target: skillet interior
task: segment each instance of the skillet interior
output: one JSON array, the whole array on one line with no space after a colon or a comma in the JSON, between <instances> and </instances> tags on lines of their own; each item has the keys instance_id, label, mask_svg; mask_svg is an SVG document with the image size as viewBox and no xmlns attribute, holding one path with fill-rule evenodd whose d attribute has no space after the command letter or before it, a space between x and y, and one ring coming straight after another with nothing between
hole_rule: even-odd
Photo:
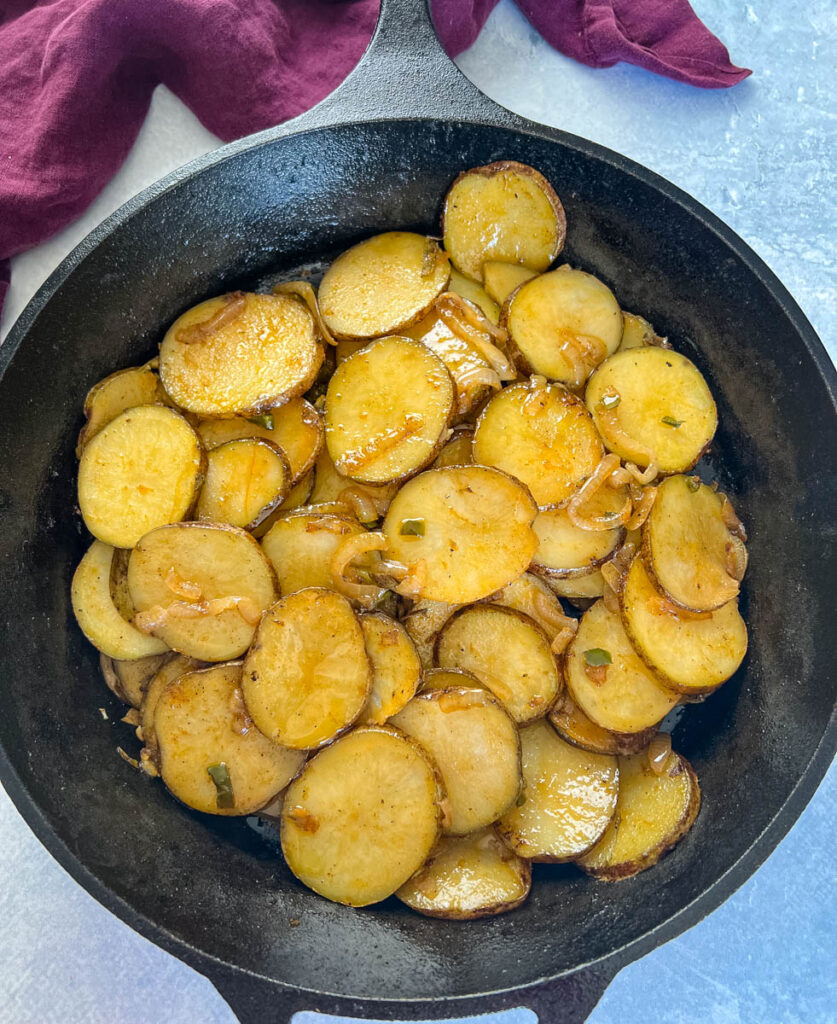
<instances>
[{"instance_id":1,"label":"skillet interior","mask_svg":"<svg viewBox=\"0 0 837 1024\"><path fill-rule=\"evenodd\" d=\"M84 884L132 923L182 954L187 947L300 988L363 997L413 998L481 993L528 984L607 955L665 922L725 875L756 841L789 798L826 731L834 704L832 592L835 485L824 470L835 462L834 410L821 374L781 303L713 228L629 171L567 145L498 128L425 120L338 126L247 149L166 190L106 235L76 266L39 313L0 382L0 507L4 512L0 554L1 745L20 784L5 774L13 794L43 839ZM654 870L615 887L594 883L567 867L539 867L530 902L514 914L464 925L421 918L392 901L360 913L327 903L301 887L254 831L241 821L204 818L180 806L115 755L117 743L133 750L130 729L114 723L119 705L105 697L95 654L72 621L68 581L88 541L75 508L73 449L83 395L91 384L116 368L148 359L168 323L193 302L227 289L251 286L314 257L325 258L371 232L405 226L434 232L443 191L459 170L502 157L533 163L554 183L568 211L568 260L603 277L626 309L644 314L704 371L719 405L720 427L710 462L750 530L750 564L743 607L752 639L744 669L708 702L688 709L675 730L674 745L693 762L702 784L705 805L690 836Z\"/></svg>"}]
</instances>

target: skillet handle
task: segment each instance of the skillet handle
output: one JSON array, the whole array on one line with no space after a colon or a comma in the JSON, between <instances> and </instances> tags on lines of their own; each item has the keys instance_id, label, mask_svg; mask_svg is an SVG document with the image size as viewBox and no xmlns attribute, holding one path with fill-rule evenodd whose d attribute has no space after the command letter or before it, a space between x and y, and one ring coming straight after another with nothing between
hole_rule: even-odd
<instances>
[{"instance_id":1,"label":"skillet handle","mask_svg":"<svg viewBox=\"0 0 837 1024\"><path fill-rule=\"evenodd\" d=\"M435 32L429 6L430 0L381 0L378 21L370 43L358 64L338 88L312 109L286 123L290 133L342 122L398 118L437 117L456 120L461 119L520 128L528 122L486 97L459 70L445 52Z\"/></svg>"}]
</instances>

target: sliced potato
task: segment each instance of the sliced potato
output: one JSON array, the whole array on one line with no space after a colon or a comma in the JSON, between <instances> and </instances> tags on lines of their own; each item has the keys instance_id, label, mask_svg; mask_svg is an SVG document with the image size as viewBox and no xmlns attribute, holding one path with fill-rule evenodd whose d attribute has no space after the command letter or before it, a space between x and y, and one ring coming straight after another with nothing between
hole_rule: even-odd
<instances>
[{"instance_id":1,"label":"sliced potato","mask_svg":"<svg viewBox=\"0 0 837 1024\"><path fill-rule=\"evenodd\" d=\"M560 200L549 182L535 168L513 161L502 161L465 171L457 177L445 197L442 219L444 245L457 269L474 280L481 280L485 261L496 261L521 264L535 271L543 271L553 262L563 247L566 231L566 219Z\"/></svg>"},{"instance_id":2,"label":"sliced potato","mask_svg":"<svg viewBox=\"0 0 837 1024\"><path fill-rule=\"evenodd\" d=\"M322 418L315 408L303 398L298 397L267 413L254 418L234 417L227 419L205 419L198 424L197 431L205 448L209 451L230 441L245 438L262 438L278 445L284 452L289 462L293 484L297 483L314 465L324 442L324 428Z\"/></svg>"},{"instance_id":3,"label":"sliced potato","mask_svg":"<svg viewBox=\"0 0 837 1024\"><path fill-rule=\"evenodd\" d=\"M78 501L86 526L97 539L119 548L131 548L147 532L156 527L182 520L193 506L203 479L205 456L196 433L183 417L167 407L147 405L127 410L110 422L86 445L81 458L78 480Z\"/></svg>"},{"instance_id":4,"label":"sliced potato","mask_svg":"<svg viewBox=\"0 0 837 1024\"><path fill-rule=\"evenodd\" d=\"M181 315L168 330L160 346L160 377L167 393L178 406L203 417L257 416L305 392L315 380L323 360L323 352L314 321L306 305L294 296L235 292L202 302Z\"/></svg>"},{"instance_id":5,"label":"sliced potato","mask_svg":"<svg viewBox=\"0 0 837 1024\"><path fill-rule=\"evenodd\" d=\"M276 509L255 528L251 531L253 536L260 539L264 537L278 520L288 512L293 511L308 504L314 484L314 470L312 469L293 486L284 500Z\"/></svg>"},{"instance_id":6,"label":"sliced potato","mask_svg":"<svg viewBox=\"0 0 837 1024\"><path fill-rule=\"evenodd\" d=\"M437 639L436 662L441 668L458 668L472 673L485 684L504 705L516 722L522 725L544 716L554 702L563 685L547 637L537 624L527 616L512 609L486 604L462 609L447 622Z\"/></svg>"},{"instance_id":7,"label":"sliced potato","mask_svg":"<svg viewBox=\"0 0 837 1024\"><path fill-rule=\"evenodd\" d=\"M492 323L498 324L500 316L500 306L487 293L483 287L475 281L466 277L454 268L451 268L451 274L448 289L478 306L483 313Z\"/></svg>"},{"instance_id":8,"label":"sliced potato","mask_svg":"<svg viewBox=\"0 0 837 1024\"><path fill-rule=\"evenodd\" d=\"M263 617L245 661L242 687L247 708L258 729L275 742L296 749L313 749L327 743L349 727L359 718L370 695L372 675L364 644L364 635L348 601L340 595L321 588L309 588L280 599Z\"/></svg>"},{"instance_id":9,"label":"sliced potato","mask_svg":"<svg viewBox=\"0 0 837 1024\"><path fill-rule=\"evenodd\" d=\"M587 406L607 447L622 458L644 468L652 463L665 474L684 472L696 463L713 438L717 424L717 413L714 401L704 378L691 361L679 353L664 348L649 346L619 352L607 359L590 378L586 392Z\"/></svg>"},{"instance_id":10,"label":"sliced potato","mask_svg":"<svg viewBox=\"0 0 837 1024\"><path fill-rule=\"evenodd\" d=\"M115 548L113 554L110 575L110 587L112 600L120 615L127 621L132 622L136 611L130 596L127 579L127 572L130 555L130 550Z\"/></svg>"},{"instance_id":11,"label":"sliced potato","mask_svg":"<svg viewBox=\"0 0 837 1024\"><path fill-rule=\"evenodd\" d=\"M276 599L276 582L270 564L255 540L246 532L224 524L190 522L161 527L145 535L131 554L128 572L129 589L143 628L180 653L209 662L223 661L240 656L250 646L261 613Z\"/></svg>"},{"instance_id":12,"label":"sliced potato","mask_svg":"<svg viewBox=\"0 0 837 1024\"><path fill-rule=\"evenodd\" d=\"M619 350L623 350L640 347L647 345L663 345L665 339L659 337L649 322L638 315L623 312L623 331Z\"/></svg>"},{"instance_id":13,"label":"sliced potato","mask_svg":"<svg viewBox=\"0 0 837 1024\"><path fill-rule=\"evenodd\" d=\"M381 726L362 726L319 753L305 767L286 792L281 821L282 850L289 867L299 880L321 895L336 902L359 907L383 900L402 886L427 859L438 838L441 825L443 790L434 766L420 746L396 730Z\"/></svg>"},{"instance_id":14,"label":"sliced potato","mask_svg":"<svg viewBox=\"0 0 837 1024\"><path fill-rule=\"evenodd\" d=\"M610 612L603 601L599 601L583 614L577 632L566 653L564 671L567 687L574 701L585 715L602 728L617 733L640 733L657 724L679 702L679 696L661 684L634 650L626 634L618 612Z\"/></svg>"},{"instance_id":15,"label":"sliced potato","mask_svg":"<svg viewBox=\"0 0 837 1024\"><path fill-rule=\"evenodd\" d=\"M315 505L340 501L347 489L355 490L359 485L337 470L325 445L316 461L314 485L308 503ZM369 495L377 506L386 506L397 490L397 484L375 485L364 483L362 487L363 492Z\"/></svg>"},{"instance_id":16,"label":"sliced potato","mask_svg":"<svg viewBox=\"0 0 837 1024\"><path fill-rule=\"evenodd\" d=\"M435 643L439 632L445 623L460 606L443 602L424 600L418 600L404 617L403 624L418 653L422 666L425 671L433 667Z\"/></svg>"},{"instance_id":17,"label":"sliced potato","mask_svg":"<svg viewBox=\"0 0 837 1024\"><path fill-rule=\"evenodd\" d=\"M677 475L667 478L658 486L655 502L643 527L642 551L646 567L656 584L674 604L696 611L714 610L736 597L746 565L746 549L742 538L731 531L725 518L727 499L697 479Z\"/></svg>"},{"instance_id":18,"label":"sliced potato","mask_svg":"<svg viewBox=\"0 0 837 1024\"><path fill-rule=\"evenodd\" d=\"M520 748L517 728L500 702L484 688L461 688L427 690L412 699L392 720L392 724L416 740L431 757L441 773L448 801L448 819L444 827L445 834L465 835L496 821L515 801L520 791Z\"/></svg>"},{"instance_id":19,"label":"sliced potato","mask_svg":"<svg viewBox=\"0 0 837 1024\"><path fill-rule=\"evenodd\" d=\"M456 430L454 435L443 447L434 461L432 468L443 468L451 466L473 465L473 452L472 448L473 436L473 429Z\"/></svg>"},{"instance_id":20,"label":"sliced potato","mask_svg":"<svg viewBox=\"0 0 837 1024\"><path fill-rule=\"evenodd\" d=\"M84 405L85 424L79 435L76 452L79 458L85 445L110 422L127 409L145 405L162 404L164 394L157 375L149 365L117 371L96 384L87 394Z\"/></svg>"},{"instance_id":21,"label":"sliced potato","mask_svg":"<svg viewBox=\"0 0 837 1024\"><path fill-rule=\"evenodd\" d=\"M596 753L615 755L630 755L646 748L656 733L656 725L638 733L618 733L603 729L587 717L574 702L566 689L549 713L549 721L561 737L576 747Z\"/></svg>"},{"instance_id":22,"label":"sliced potato","mask_svg":"<svg viewBox=\"0 0 837 1024\"><path fill-rule=\"evenodd\" d=\"M479 600L504 586L527 568L536 547L536 538L531 526L536 510L529 492L515 480L496 469L470 465L429 471L411 480L400 489L390 506L383 524L383 531L389 543L389 555L409 568L408 580L415 583L414 596L454 604L463 604Z\"/></svg>"},{"instance_id":23,"label":"sliced potato","mask_svg":"<svg viewBox=\"0 0 837 1024\"><path fill-rule=\"evenodd\" d=\"M394 231L374 236L350 248L333 262L322 279L318 295L321 313L330 331L339 339L367 339L395 333L420 319L435 299L446 288L450 275L448 257L433 239L412 232Z\"/></svg>"},{"instance_id":24,"label":"sliced potato","mask_svg":"<svg viewBox=\"0 0 837 1024\"><path fill-rule=\"evenodd\" d=\"M614 881L630 877L652 866L688 832L697 816L700 805L700 791L698 781L691 766L682 756L673 753L659 775L652 768L647 754L643 752L629 757L619 757L619 795L615 814L603 836L591 850L579 858L577 863L588 873L604 880Z\"/></svg>"},{"instance_id":25,"label":"sliced potato","mask_svg":"<svg viewBox=\"0 0 837 1024\"><path fill-rule=\"evenodd\" d=\"M124 660L113 659L103 654L100 657L100 665L107 685L118 698L135 708L140 708L146 690L152 679L161 667L171 658L167 652L132 660Z\"/></svg>"},{"instance_id":26,"label":"sliced potato","mask_svg":"<svg viewBox=\"0 0 837 1024\"><path fill-rule=\"evenodd\" d=\"M564 626L565 617L560 602L544 582L530 573L525 573L510 583L500 591L487 599L490 603L510 608L523 613L536 622L551 641Z\"/></svg>"},{"instance_id":27,"label":"sliced potato","mask_svg":"<svg viewBox=\"0 0 837 1024\"><path fill-rule=\"evenodd\" d=\"M78 625L89 641L102 653L113 659L134 660L164 653L169 647L162 639L148 636L122 617L113 602L110 583L111 567L114 551L112 547L97 540L92 543L74 573L71 588L71 602Z\"/></svg>"},{"instance_id":28,"label":"sliced potato","mask_svg":"<svg viewBox=\"0 0 837 1024\"><path fill-rule=\"evenodd\" d=\"M374 612L361 615L360 620L364 643L372 672L372 685L369 697L360 719L363 724L382 724L402 709L414 696L421 680L421 662L414 645L402 624L381 612Z\"/></svg>"},{"instance_id":29,"label":"sliced potato","mask_svg":"<svg viewBox=\"0 0 837 1024\"><path fill-rule=\"evenodd\" d=\"M558 862L574 859L592 847L601 837L611 820L616 805L618 789L618 770L616 758L579 749L565 742L545 719L521 729L523 787L521 798L502 818L497 826L498 832L518 856L535 861Z\"/></svg>"},{"instance_id":30,"label":"sliced potato","mask_svg":"<svg viewBox=\"0 0 837 1024\"><path fill-rule=\"evenodd\" d=\"M605 585L601 570L597 569L588 575L565 578L554 578L550 577L547 581L550 590L559 597L565 598L571 601L591 601L603 596Z\"/></svg>"},{"instance_id":31,"label":"sliced potato","mask_svg":"<svg viewBox=\"0 0 837 1024\"><path fill-rule=\"evenodd\" d=\"M463 837L445 837L421 870L397 891L396 896L409 907L426 916L457 920L466 920L508 912L518 907L528 896L531 885L531 869L528 863L511 852L490 827Z\"/></svg>"},{"instance_id":32,"label":"sliced potato","mask_svg":"<svg viewBox=\"0 0 837 1024\"><path fill-rule=\"evenodd\" d=\"M592 572L613 556L623 540L624 530L618 528L613 530L595 531L581 529L572 522L566 508L555 508L540 511L533 524L539 543L532 562L531 571L539 575L555 578L582 576ZM600 491L615 493L610 488L601 488Z\"/></svg>"},{"instance_id":33,"label":"sliced potato","mask_svg":"<svg viewBox=\"0 0 837 1024\"><path fill-rule=\"evenodd\" d=\"M595 469L603 455L602 444L595 427L582 402L560 385L521 383L508 387L491 399L478 419L473 445L473 456L476 463L501 469L525 483L540 507L558 505L568 499Z\"/></svg>"},{"instance_id":34,"label":"sliced potato","mask_svg":"<svg viewBox=\"0 0 837 1024\"><path fill-rule=\"evenodd\" d=\"M480 688L487 689L483 683L472 674L459 669L448 669L432 668L423 673L421 691L440 690L455 688Z\"/></svg>"},{"instance_id":35,"label":"sliced potato","mask_svg":"<svg viewBox=\"0 0 837 1024\"><path fill-rule=\"evenodd\" d=\"M504 309L502 319L518 352L522 369L576 387L582 385L594 368L619 347L623 328L621 310L611 290L597 278L582 271L564 266L523 284L513 293Z\"/></svg>"},{"instance_id":36,"label":"sliced potato","mask_svg":"<svg viewBox=\"0 0 837 1024\"><path fill-rule=\"evenodd\" d=\"M494 261L488 261L483 264L482 273L485 289L489 296L502 307L511 294L521 285L536 276L536 272L519 264Z\"/></svg>"},{"instance_id":37,"label":"sliced potato","mask_svg":"<svg viewBox=\"0 0 837 1024\"><path fill-rule=\"evenodd\" d=\"M207 667L205 663L181 655L175 654L164 661L148 681L139 704L140 714L140 723L137 733L145 746L140 761L147 774L157 775L159 770L159 751L154 724L154 717L159 699L171 682L185 674Z\"/></svg>"},{"instance_id":38,"label":"sliced potato","mask_svg":"<svg viewBox=\"0 0 837 1024\"><path fill-rule=\"evenodd\" d=\"M656 590L645 568L643 560L638 557L633 561L624 583L622 597L622 618L626 632L637 652L666 686L685 694L707 694L732 676L741 664L747 649L747 630L734 599L715 611L700 613L700 618L678 609Z\"/></svg>"},{"instance_id":39,"label":"sliced potato","mask_svg":"<svg viewBox=\"0 0 837 1024\"><path fill-rule=\"evenodd\" d=\"M266 739L249 721L241 696L241 662L215 666L183 675L170 682L158 699L154 713L154 733L159 752L160 773L167 788L184 804L202 812L223 815L249 815L270 802L298 771L305 757L299 752L286 749Z\"/></svg>"},{"instance_id":40,"label":"sliced potato","mask_svg":"<svg viewBox=\"0 0 837 1024\"><path fill-rule=\"evenodd\" d=\"M229 524L246 529L254 529L281 504L291 489L291 471L283 450L270 441L258 438L244 438L223 443L208 453L206 478L196 506L196 518Z\"/></svg>"},{"instance_id":41,"label":"sliced potato","mask_svg":"<svg viewBox=\"0 0 837 1024\"><path fill-rule=\"evenodd\" d=\"M340 364L329 382L326 400L325 428L328 451L338 471L358 481L376 484L388 483L412 474L432 460L447 437L447 427L454 410L455 390L449 373L441 359L422 344L409 338L391 337L376 341Z\"/></svg>"}]
</instances>

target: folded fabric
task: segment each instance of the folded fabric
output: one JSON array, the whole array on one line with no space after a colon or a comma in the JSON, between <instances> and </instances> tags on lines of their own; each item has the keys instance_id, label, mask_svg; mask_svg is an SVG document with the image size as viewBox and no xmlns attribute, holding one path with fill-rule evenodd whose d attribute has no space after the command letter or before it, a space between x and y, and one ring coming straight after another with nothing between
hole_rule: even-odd
<instances>
[{"instance_id":1,"label":"folded fabric","mask_svg":"<svg viewBox=\"0 0 837 1024\"><path fill-rule=\"evenodd\" d=\"M9 283L9 257L41 242L79 215L118 169L136 138L156 84L165 83L196 115L207 128L226 141L275 125L306 110L333 90L360 58L374 28L379 0L336 3L321 0L0 0L0 309ZM703 26L685 0L517 0L521 11L552 46L574 59L599 68L624 60L691 84L712 88L733 85L751 72L731 65L726 47ZM455 56L473 42L498 0L435 0L432 13L446 51Z\"/></svg>"}]
</instances>

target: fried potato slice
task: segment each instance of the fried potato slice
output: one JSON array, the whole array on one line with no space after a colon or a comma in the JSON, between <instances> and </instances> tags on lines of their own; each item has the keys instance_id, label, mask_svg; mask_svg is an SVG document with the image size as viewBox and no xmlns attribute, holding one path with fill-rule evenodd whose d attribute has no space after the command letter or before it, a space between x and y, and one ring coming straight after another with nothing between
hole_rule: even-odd
<instances>
[{"instance_id":1,"label":"fried potato slice","mask_svg":"<svg viewBox=\"0 0 837 1024\"><path fill-rule=\"evenodd\" d=\"M431 668L424 672L422 680L421 691L441 690L455 688L480 688L487 689L484 684L473 675L460 669L449 669Z\"/></svg>"},{"instance_id":2,"label":"fried potato slice","mask_svg":"<svg viewBox=\"0 0 837 1024\"><path fill-rule=\"evenodd\" d=\"M196 518L228 524L246 529L253 529L261 523L281 504L291 488L291 470L283 450L272 442L259 438L243 438L224 443L208 452L206 478L196 506Z\"/></svg>"},{"instance_id":3,"label":"fried potato slice","mask_svg":"<svg viewBox=\"0 0 837 1024\"><path fill-rule=\"evenodd\" d=\"M118 660L134 660L164 653L169 647L163 640L148 636L122 617L113 602L110 583L111 565L115 549L95 539L83 557L74 574L71 586L71 603L78 624L85 636L101 653Z\"/></svg>"},{"instance_id":4,"label":"fried potato slice","mask_svg":"<svg viewBox=\"0 0 837 1024\"><path fill-rule=\"evenodd\" d=\"M616 758L579 749L565 742L545 719L521 729L523 788L520 800L502 817L497 826L498 833L518 856L538 862L560 862L574 859L592 847L601 837L611 820L616 806L618 787L618 768Z\"/></svg>"},{"instance_id":5,"label":"fried potato slice","mask_svg":"<svg viewBox=\"0 0 837 1024\"><path fill-rule=\"evenodd\" d=\"M197 431L205 448L209 451L230 441L245 438L262 438L278 445L284 452L290 465L292 481L294 485L313 468L324 442L324 428L322 418L315 408L303 398L298 397L269 412L253 418L235 417L228 419L208 419L198 422Z\"/></svg>"},{"instance_id":6,"label":"fried potato slice","mask_svg":"<svg viewBox=\"0 0 837 1024\"><path fill-rule=\"evenodd\" d=\"M188 522L161 527L145 535L131 554L128 571L129 588L137 613L138 624L180 653L209 662L219 662L240 656L250 645L261 613L272 604L276 596L275 576L257 541L244 531L225 524Z\"/></svg>"},{"instance_id":7,"label":"fried potato slice","mask_svg":"<svg viewBox=\"0 0 837 1024\"><path fill-rule=\"evenodd\" d=\"M561 737L576 747L596 753L615 755L630 755L646 748L656 733L656 725L638 733L618 733L603 729L587 717L574 702L566 689L549 713L549 721Z\"/></svg>"},{"instance_id":8,"label":"fried potato slice","mask_svg":"<svg viewBox=\"0 0 837 1024\"><path fill-rule=\"evenodd\" d=\"M534 621L522 613L509 608L485 604L462 609L447 622L438 637L436 647L436 664L443 668L458 668L472 673L486 685L503 704L514 720L521 725L542 717L547 713L561 689L562 683L547 636Z\"/></svg>"},{"instance_id":9,"label":"fried potato slice","mask_svg":"<svg viewBox=\"0 0 837 1024\"><path fill-rule=\"evenodd\" d=\"M100 666L107 685L119 699L135 708L140 708L146 690L152 679L164 663L171 657L166 652L132 660L120 660L111 658L104 654L100 654Z\"/></svg>"},{"instance_id":10,"label":"fried potato slice","mask_svg":"<svg viewBox=\"0 0 837 1024\"><path fill-rule=\"evenodd\" d=\"M667 687L686 694L701 694L711 692L733 675L742 662L747 649L747 630L735 599L714 611L701 613L699 618L674 606L656 590L641 558L636 557L627 574L622 591L622 621L631 643L646 663Z\"/></svg>"},{"instance_id":11,"label":"fried potato slice","mask_svg":"<svg viewBox=\"0 0 837 1024\"><path fill-rule=\"evenodd\" d=\"M286 749L265 738L249 721L241 696L241 663L237 662L186 673L170 682L158 699L154 713L154 733L159 752L160 774L170 792L188 806L205 813L240 816L251 814L267 804L286 786L302 765L304 754Z\"/></svg>"},{"instance_id":12,"label":"fried potato slice","mask_svg":"<svg viewBox=\"0 0 837 1024\"><path fill-rule=\"evenodd\" d=\"M664 346L665 340L658 336L649 322L640 316L623 311L623 331L619 350L624 350L651 345Z\"/></svg>"},{"instance_id":13,"label":"fried potato slice","mask_svg":"<svg viewBox=\"0 0 837 1024\"><path fill-rule=\"evenodd\" d=\"M255 528L251 532L253 536L259 539L263 538L281 517L288 513L308 504L313 489L315 476L313 468L293 486L284 500L274 511Z\"/></svg>"},{"instance_id":14,"label":"fried potato slice","mask_svg":"<svg viewBox=\"0 0 837 1024\"><path fill-rule=\"evenodd\" d=\"M577 632L566 653L564 671L567 687L575 703L585 715L602 728L617 733L640 733L657 724L679 702L679 695L664 687L630 645L618 612L610 612L603 601L599 601L583 614Z\"/></svg>"},{"instance_id":15,"label":"fried potato slice","mask_svg":"<svg viewBox=\"0 0 837 1024\"><path fill-rule=\"evenodd\" d=\"M147 774L154 775L159 774L159 751L154 724L154 717L159 699L171 682L188 673L207 667L206 663L179 654L175 654L164 661L148 681L139 704L140 722L137 733L144 745L140 763Z\"/></svg>"},{"instance_id":16,"label":"fried potato slice","mask_svg":"<svg viewBox=\"0 0 837 1024\"><path fill-rule=\"evenodd\" d=\"M694 466L713 438L717 425L716 407L706 382L697 367L683 355L668 349L650 346L618 352L599 366L588 382L585 399L589 410L608 449L623 458L645 468L652 463L664 474L684 472Z\"/></svg>"},{"instance_id":17,"label":"fried potato slice","mask_svg":"<svg viewBox=\"0 0 837 1024\"><path fill-rule=\"evenodd\" d=\"M359 616L364 643L372 672L372 685L369 698L359 720L364 724L382 724L402 709L415 695L421 680L421 662L414 645L402 624L382 612L370 612Z\"/></svg>"},{"instance_id":18,"label":"fried potato slice","mask_svg":"<svg viewBox=\"0 0 837 1024\"><path fill-rule=\"evenodd\" d=\"M624 530L620 528L611 530L595 531L580 529L571 520L566 507L540 510L533 525L539 543L530 567L532 572L547 577L560 578L588 575L613 556L623 540ZM610 490L601 487L600 491Z\"/></svg>"},{"instance_id":19,"label":"fried potato slice","mask_svg":"<svg viewBox=\"0 0 837 1024\"><path fill-rule=\"evenodd\" d=\"M520 745L516 725L498 700L484 688L459 688L427 690L416 696L391 720L392 724L417 741L430 756L439 769L447 795L448 819L444 828L446 834L465 835L494 822L512 805L520 791Z\"/></svg>"},{"instance_id":20,"label":"fried potato slice","mask_svg":"<svg viewBox=\"0 0 837 1024\"><path fill-rule=\"evenodd\" d=\"M168 330L160 346L160 377L167 393L178 406L203 417L257 416L305 392L314 382L324 357L314 321L305 303L294 296L235 292L204 301L181 315Z\"/></svg>"},{"instance_id":21,"label":"fried potato slice","mask_svg":"<svg viewBox=\"0 0 837 1024\"><path fill-rule=\"evenodd\" d=\"M479 600L504 586L527 568L536 547L536 538L531 526L537 511L529 492L515 480L498 470L482 466L468 466L428 471L411 480L400 489L390 506L383 524L383 531L389 543L390 557L406 565L409 571L408 581L415 584L414 596L454 604L463 604Z\"/></svg>"},{"instance_id":22,"label":"fried potato slice","mask_svg":"<svg viewBox=\"0 0 837 1024\"><path fill-rule=\"evenodd\" d=\"M560 199L544 176L530 166L513 161L502 161L464 171L455 179L444 200L442 223L444 245L457 269L466 276L478 281L482 279L482 267L487 260L521 264L535 271L543 271L553 262L563 247L566 231L566 219Z\"/></svg>"},{"instance_id":23,"label":"fried potato slice","mask_svg":"<svg viewBox=\"0 0 837 1024\"><path fill-rule=\"evenodd\" d=\"M700 805L700 790L697 778L689 763L680 755L672 753L660 774L654 772L646 752L619 758L619 795L613 819L599 842L576 862L584 871L603 880L614 881L630 877L652 866L690 830L697 816Z\"/></svg>"},{"instance_id":24,"label":"fried potato slice","mask_svg":"<svg viewBox=\"0 0 837 1024\"><path fill-rule=\"evenodd\" d=\"M143 535L156 527L182 520L193 506L203 480L205 455L195 432L182 416L167 407L147 405L126 410L109 423L86 445L81 458L78 480L79 506L87 528L98 539L117 548L132 548Z\"/></svg>"},{"instance_id":25,"label":"fried potato slice","mask_svg":"<svg viewBox=\"0 0 837 1024\"><path fill-rule=\"evenodd\" d=\"M275 742L296 749L314 749L330 741L351 726L361 714L371 693L372 674L364 643L364 635L348 601L340 595L321 588L308 588L287 596L273 605L263 617L245 661L242 687L247 708L258 729Z\"/></svg>"},{"instance_id":26,"label":"fried potato slice","mask_svg":"<svg viewBox=\"0 0 837 1024\"><path fill-rule=\"evenodd\" d=\"M447 427L454 411L455 387L444 362L424 345L409 338L389 337L374 342L339 365L329 383L326 399L325 428L328 451L338 471L355 480L376 484L389 483L413 474L431 461L447 438Z\"/></svg>"},{"instance_id":27,"label":"fried potato slice","mask_svg":"<svg viewBox=\"0 0 837 1024\"><path fill-rule=\"evenodd\" d=\"M336 902L358 907L378 902L393 894L424 864L439 838L444 793L434 765L416 742L386 726L362 726L320 752L305 767L286 792L281 821L281 845L289 868L300 881L321 895Z\"/></svg>"},{"instance_id":28,"label":"fried potato slice","mask_svg":"<svg viewBox=\"0 0 837 1024\"><path fill-rule=\"evenodd\" d=\"M528 862L516 856L496 834L493 829L489 828L462 837L444 837L424 867L396 892L396 896L409 907L426 916L455 920L467 920L504 913L516 909L528 896L531 886L531 869Z\"/></svg>"},{"instance_id":29,"label":"fried potato slice","mask_svg":"<svg viewBox=\"0 0 837 1024\"><path fill-rule=\"evenodd\" d=\"M483 264L482 273L485 290L491 298L502 307L509 297L519 286L537 276L536 272L523 265L496 261L488 261Z\"/></svg>"},{"instance_id":30,"label":"fried potato slice","mask_svg":"<svg viewBox=\"0 0 837 1024\"><path fill-rule=\"evenodd\" d=\"M84 401L85 424L79 435L76 452L77 457L81 456L84 446L109 423L127 409L145 405L162 404L164 393L157 375L149 365L120 370L106 377L91 388Z\"/></svg>"},{"instance_id":31,"label":"fried potato slice","mask_svg":"<svg viewBox=\"0 0 837 1024\"><path fill-rule=\"evenodd\" d=\"M403 619L403 624L415 647L419 656L423 670L427 671L433 667L436 638L447 620L460 606L456 604L421 599L415 602Z\"/></svg>"},{"instance_id":32,"label":"fried potato slice","mask_svg":"<svg viewBox=\"0 0 837 1024\"><path fill-rule=\"evenodd\" d=\"M319 455L316 463L314 487L309 498L309 504L318 505L333 502L342 502L346 491L355 491L359 485L337 470L325 445ZM378 508L386 507L398 488L397 484L374 485L366 483L361 485L363 493L369 496Z\"/></svg>"},{"instance_id":33,"label":"fried potato slice","mask_svg":"<svg viewBox=\"0 0 837 1024\"><path fill-rule=\"evenodd\" d=\"M536 622L551 641L566 624L562 606L545 582L530 573L525 573L486 600L490 603L513 609L523 613Z\"/></svg>"},{"instance_id":34,"label":"fried potato slice","mask_svg":"<svg viewBox=\"0 0 837 1024\"><path fill-rule=\"evenodd\" d=\"M432 468L445 468L451 466L464 466L473 464L473 455L472 446L474 431L470 428L455 431L452 437L441 450L433 463Z\"/></svg>"},{"instance_id":35,"label":"fried potato slice","mask_svg":"<svg viewBox=\"0 0 837 1024\"><path fill-rule=\"evenodd\" d=\"M642 532L642 552L646 568L659 589L676 605L689 610L699 611L716 610L737 596L746 566L746 547L738 529L735 534L729 527L728 499L697 479L678 475L667 478L658 486L656 498Z\"/></svg>"},{"instance_id":36,"label":"fried potato slice","mask_svg":"<svg viewBox=\"0 0 837 1024\"><path fill-rule=\"evenodd\" d=\"M506 388L491 399L478 419L473 445L473 456L476 463L501 469L523 482L529 489L540 508L554 506L567 500L593 472L603 455L602 444L595 427L582 402L560 385L531 382L516 384Z\"/></svg>"},{"instance_id":37,"label":"fried potato slice","mask_svg":"<svg viewBox=\"0 0 837 1024\"><path fill-rule=\"evenodd\" d=\"M492 323L498 324L500 316L500 306L487 293L483 287L475 281L463 275L455 268L451 268L450 282L448 286L449 290L478 306L482 312Z\"/></svg>"},{"instance_id":38,"label":"fried potato slice","mask_svg":"<svg viewBox=\"0 0 837 1024\"><path fill-rule=\"evenodd\" d=\"M588 575L559 578L550 577L546 581L551 591L559 597L565 598L571 601L588 601L603 597L605 585L601 570L597 569Z\"/></svg>"},{"instance_id":39,"label":"fried potato slice","mask_svg":"<svg viewBox=\"0 0 837 1024\"><path fill-rule=\"evenodd\" d=\"M522 369L574 387L581 386L594 368L619 347L623 329L621 310L611 290L595 276L566 266L523 283L511 296L504 308L501 319L517 351Z\"/></svg>"},{"instance_id":40,"label":"fried potato slice","mask_svg":"<svg viewBox=\"0 0 837 1024\"><path fill-rule=\"evenodd\" d=\"M448 256L432 238L410 232L394 231L376 235L354 246L340 255L327 270L320 284L318 295L321 313L329 329L337 339L368 339L396 333L420 319L435 299L447 286L450 275Z\"/></svg>"}]
</instances>

